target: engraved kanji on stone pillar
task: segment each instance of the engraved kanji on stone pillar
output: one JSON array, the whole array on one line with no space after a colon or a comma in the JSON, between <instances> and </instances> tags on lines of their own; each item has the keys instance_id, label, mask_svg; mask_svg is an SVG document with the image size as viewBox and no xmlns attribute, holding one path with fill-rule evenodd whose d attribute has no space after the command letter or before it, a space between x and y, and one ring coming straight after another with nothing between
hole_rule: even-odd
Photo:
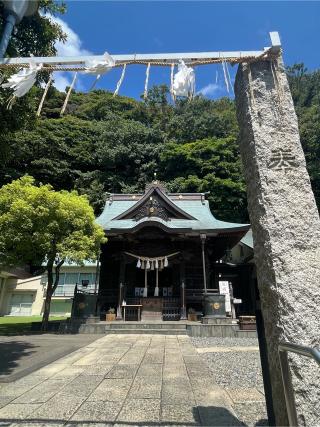
<instances>
[{"instance_id":1,"label":"engraved kanji on stone pillar","mask_svg":"<svg viewBox=\"0 0 320 427\"><path fill-rule=\"evenodd\" d=\"M248 205L254 240L255 260L268 348L274 408L277 425L288 425L278 355L278 342L283 341L314 347L320 347L320 220L306 167L304 154L301 146L296 115L282 59L273 60L263 60L253 63L240 65L236 77L235 90L238 120L240 128L240 149L247 186ZM320 410L319 388L320 370L314 361L299 356L289 356L299 425L318 425Z\"/></svg>"}]
</instances>

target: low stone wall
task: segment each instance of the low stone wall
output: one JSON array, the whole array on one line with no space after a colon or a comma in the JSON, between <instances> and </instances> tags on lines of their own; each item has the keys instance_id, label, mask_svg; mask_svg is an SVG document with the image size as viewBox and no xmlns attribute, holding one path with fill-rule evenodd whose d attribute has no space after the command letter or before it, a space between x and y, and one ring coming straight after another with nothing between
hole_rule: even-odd
<instances>
[{"instance_id":1,"label":"low stone wall","mask_svg":"<svg viewBox=\"0 0 320 427\"><path fill-rule=\"evenodd\" d=\"M239 330L239 326L231 323L207 324L203 324L196 322L154 322L150 323L144 322L95 322L90 319L90 321L82 319L75 319L63 323L60 328L60 333L102 334L153 334L175 334L179 335L186 334L193 337L216 337L257 338L257 333L253 330Z\"/></svg>"},{"instance_id":2,"label":"low stone wall","mask_svg":"<svg viewBox=\"0 0 320 427\"><path fill-rule=\"evenodd\" d=\"M236 325L232 325L228 324L224 325L206 324L197 324L193 325L187 325L187 332L189 336L196 337L227 337L250 338L256 338L258 333L254 330L239 330L239 327Z\"/></svg>"}]
</instances>

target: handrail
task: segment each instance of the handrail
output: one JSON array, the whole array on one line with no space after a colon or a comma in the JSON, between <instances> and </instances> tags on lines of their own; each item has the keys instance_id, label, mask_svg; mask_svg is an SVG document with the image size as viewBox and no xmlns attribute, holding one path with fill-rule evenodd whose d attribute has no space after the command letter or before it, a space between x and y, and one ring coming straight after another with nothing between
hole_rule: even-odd
<instances>
[{"instance_id":1,"label":"handrail","mask_svg":"<svg viewBox=\"0 0 320 427\"><path fill-rule=\"evenodd\" d=\"M290 352L307 357L312 358L320 365L320 350L313 348L296 344L284 342L280 342L278 346L278 351L279 355L281 372L284 391L289 424L291 426L297 426L298 424L295 402L294 396L294 392L291 379L291 375L288 360L288 352Z\"/></svg>"},{"instance_id":2,"label":"handrail","mask_svg":"<svg viewBox=\"0 0 320 427\"><path fill-rule=\"evenodd\" d=\"M292 352L308 357L313 358L320 366L320 350L313 348L295 344L289 343L280 343L278 349L279 347L279 351L283 351Z\"/></svg>"}]
</instances>

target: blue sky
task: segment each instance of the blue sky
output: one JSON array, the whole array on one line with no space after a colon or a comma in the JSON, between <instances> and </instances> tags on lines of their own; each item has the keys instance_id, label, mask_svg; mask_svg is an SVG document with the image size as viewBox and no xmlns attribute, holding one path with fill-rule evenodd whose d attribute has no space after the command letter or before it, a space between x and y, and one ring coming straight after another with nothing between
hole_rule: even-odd
<instances>
[{"instance_id":1,"label":"blue sky","mask_svg":"<svg viewBox=\"0 0 320 427\"><path fill-rule=\"evenodd\" d=\"M130 53L144 53L239 50L257 50L270 45L268 31L279 31L284 51L284 60L287 65L303 61L309 70L320 68L320 2L316 1L67 1L68 12L60 17L69 36L68 44L58 47L60 53L69 55L86 53L101 54L107 51L111 54ZM227 95L221 65L196 67L196 88L211 98L215 98ZM120 94L139 98L144 89L145 66L128 66L125 78L120 90ZM165 83L170 84L170 68L151 67L149 85ZM120 76L121 70L115 69L101 78L97 87L113 91ZM88 90L95 77L80 77L76 86L80 90ZM72 74L57 77L57 84L61 88L72 79ZM230 67L232 79L237 67ZM218 72L218 85L214 84Z\"/></svg>"}]
</instances>

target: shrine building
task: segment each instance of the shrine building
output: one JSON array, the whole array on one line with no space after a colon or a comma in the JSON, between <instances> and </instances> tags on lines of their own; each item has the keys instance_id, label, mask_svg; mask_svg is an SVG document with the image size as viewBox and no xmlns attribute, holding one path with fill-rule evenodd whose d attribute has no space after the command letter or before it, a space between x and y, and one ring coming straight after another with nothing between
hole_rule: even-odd
<instances>
[{"instance_id":1,"label":"shrine building","mask_svg":"<svg viewBox=\"0 0 320 427\"><path fill-rule=\"evenodd\" d=\"M204 193L169 193L160 182L155 181L147 186L144 194L110 194L103 211L97 220L105 231L108 241L102 246L99 287L97 302L97 312L103 315L111 308L115 308L117 319L134 320L182 320L187 318L188 312L203 316L203 295L218 295L220 291L219 282L229 283L231 301L236 298L243 302L237 306L237 314L252 314L253 304L249 283L252 275L252 265L246 263L234 264L230 258L231 251L249 231L250 225L220 221L213 216Z\"/></svg>"}]
</instances>

